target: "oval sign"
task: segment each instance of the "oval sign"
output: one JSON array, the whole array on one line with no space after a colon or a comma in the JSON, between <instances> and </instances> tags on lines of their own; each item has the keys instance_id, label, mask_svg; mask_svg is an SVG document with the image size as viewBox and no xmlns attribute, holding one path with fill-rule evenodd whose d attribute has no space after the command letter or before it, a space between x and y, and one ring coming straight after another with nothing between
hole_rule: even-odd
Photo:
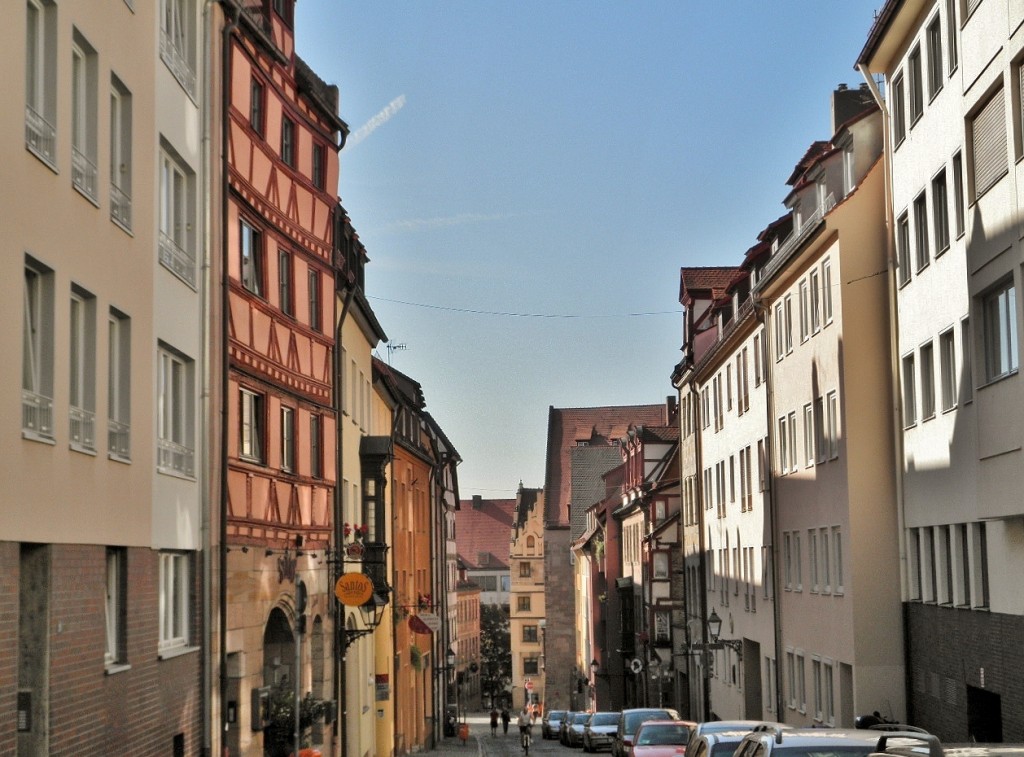
<instances>
[{"instance_id":1,"label":"oval sign","mask_svg":"<svg viewBox=\"0 0 1024 757\"><path fill-rule=\"evenodd\" d=\"M373 594L373 582L364 573L344 573L337 581L335 585L335 596L344 606L361 606L370 600Z\"/></svg>"}]
</instances>

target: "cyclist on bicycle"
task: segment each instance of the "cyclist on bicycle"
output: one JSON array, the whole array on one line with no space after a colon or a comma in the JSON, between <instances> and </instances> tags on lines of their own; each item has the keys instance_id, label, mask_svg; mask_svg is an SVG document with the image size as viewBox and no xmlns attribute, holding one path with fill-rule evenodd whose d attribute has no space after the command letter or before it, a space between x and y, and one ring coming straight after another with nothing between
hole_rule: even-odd
<instances>
[{"instance_id":1,"label":"cyclist on bicycle","mask_svg":"<svg viewBox=\"0 0 1024 757\"><path fill-rule=\"evenodd\" d=\"M533 723L533 715L528 705L524 705L519 714L517 722L520 731L521 741L525 743L525 740L530 737Z\"/></svg>"}]
</instances>

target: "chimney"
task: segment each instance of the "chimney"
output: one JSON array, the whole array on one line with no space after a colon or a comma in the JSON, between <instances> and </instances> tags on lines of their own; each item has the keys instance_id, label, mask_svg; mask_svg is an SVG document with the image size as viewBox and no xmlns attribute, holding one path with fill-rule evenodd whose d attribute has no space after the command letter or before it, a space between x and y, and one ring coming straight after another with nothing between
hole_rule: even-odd
<instances>
[{"instance_id":1,"label":"chimney","mask_svg":"<svg viewBox=\"0 0 1024 757\"><path fill-rule=\"evenodd\" d=\"M869 108L874 107L875 103L866 85L851 90L846 83L840 83L832 95L832 135L834 135L841 126Z\"/></svg>"},{"instance_id":2,"label":"chimney","mask_svg":"<svg viewBox=\"0 0 1024 757\"><path fill-rule=\"evenodd\" d=\"M472 500L472 506L474 510L478 510L482 508L482 495L473 495Z\"/></svg>"},{"instance_id":3,"label":"chimney","mask_svg":"<svg viewBox=\"0 0 1024 757\"><path fill-rule=\"evenodd\" d=\"M677 397L673 395L666 396L667 420L667 425L675 425L678 419Z\"/></svg>"}]
</instances>

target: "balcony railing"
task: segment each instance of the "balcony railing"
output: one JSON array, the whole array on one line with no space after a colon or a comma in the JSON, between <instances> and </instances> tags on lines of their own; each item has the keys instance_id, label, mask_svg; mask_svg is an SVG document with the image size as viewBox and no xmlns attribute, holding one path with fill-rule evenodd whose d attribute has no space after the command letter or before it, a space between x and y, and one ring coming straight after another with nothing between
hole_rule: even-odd
<instances>
[{"instance_id":1,"label":"balcony railing","mask_svg":"<svg viewBox=\"0 0 1024 757\"><path fill-rule=\"evenodd\" d=\"M190 477L194 475L194 453L192 449L168 440L160 439L158 443L158 469L169 472L173 472Z\"/></svg>"},{"instance_id":2,"label":"balcony railing","mask_svg":"<svg viewBox=\"0 0 1024 757\"><path fill-rule=\"evenodd\" d=\"M191 286L195 287L195 258L164 232L159 233L159 259L161 263L176 275L181 278Z\"/></svg>"},{"instance_id":3,"label":"balcony railing","mask_svg":"<svg viewBox=\"0 0 1024 757\"><path fill-rule=\"evenodd\" d=\"M196 90L196 76L193 67L184 53L169 35L165 31L161 36L161 45L160 52L161 58L174 76L190 96L194 99Z\"/></svg>"},{"instance_id":4,"label":"balcony railing","mask_svg":"<svg viewBox=\"0 0 1024 757\"><path fill-rule=\"evenodd\" d=\"M111 218L119 225L127 230L131 231L131 197L123 191L116 185L112 183L110 191Z\"/></svg>"},{"instance_id":5,"label":"balcony railing","mask_svg":"<svg viewBox=\"0 0 1024 757\"><path fill-rule=\"evenodd\" d=\"M93 412L72 406L69 413L70 427L70 441L73 446L88 450L95 450L95 416Z\"/></svg>"},{"instance_id":6,"label":"balcony railing","mask_svg":"<svg viewBox=\"0 0 1024 757\"><path fill-rule=\"evenodd\" d=\"M74 186L92 200L97 202L97 168L94 162L77 148L72 146L72 179Z\"/></svg>"},{"instance_id":7,"label":"balcony railing","mask_svg":"<svg viewBox=\"0 0 1024 757\"><path fill-rule=\"evenodd\" d=\"M27 390L22 390L23 422L23 430L37 436L49 439L53 439L53 399Z\"/></svg>"},{"instance_id":8,"label":"balcony railing","mask_svg":"<svg viewBox=\"0 0 1024 757\"><path fill-rule=\"evenodd\" d=\"M788 259L817 229L824 216L836 206L835 194L829 194L825 199L806 220L804 220L800 227L792 232L774 254L762 273L761 280L766 282L784 265Z\"/></svg>"},{"instance_id":9,"label":"balcony railing","mask_svg":"<svg viewBox=\"0 0 1024 757\"><path fill-rule=\"evenodd\" d=\"M110 419L108 422L108 454L117 458L126 460L130 459L130 425Z\"/></svg>"},{"instance_id":10,"label":"balcony railing","mask_svg":"<svg viewBox=\"0 0 1024 757\"><path fill-rule=\"evenodd\" d=\"M55 166L55 127L31 106L26 105L26 145L28 149L51 166Z\"/></svg>"}]
</instances>

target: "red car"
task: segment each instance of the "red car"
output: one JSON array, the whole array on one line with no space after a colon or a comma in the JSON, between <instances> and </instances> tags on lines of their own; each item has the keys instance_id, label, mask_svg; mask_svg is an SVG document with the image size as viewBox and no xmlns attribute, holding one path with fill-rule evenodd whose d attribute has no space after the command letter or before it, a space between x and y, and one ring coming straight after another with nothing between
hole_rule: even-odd
<instances>
[{"instance_id":1,"label":"red car","mask_svg":"<svg viewBox=\"0 0 1024 757\"><path fill-rule=\"evenodd\" d=\"M692 723L668 720L652 720L641 724L634 737L632 752L633 757L678 757L685 754L687 745L692 731Z\"/></svg>"}]
</instances>

